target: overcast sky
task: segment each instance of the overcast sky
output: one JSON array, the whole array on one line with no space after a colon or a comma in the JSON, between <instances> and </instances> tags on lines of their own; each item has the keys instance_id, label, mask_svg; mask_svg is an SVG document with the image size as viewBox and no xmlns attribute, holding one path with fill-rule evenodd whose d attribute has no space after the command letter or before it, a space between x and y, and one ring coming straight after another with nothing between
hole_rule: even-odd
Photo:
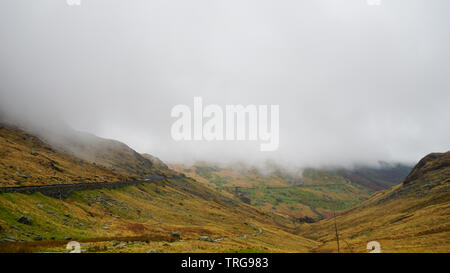
<instances>
[{"instance_id":1,"label":"overcast sky","mask_svg":"<svg viewBox=\"0 0 450 273\"><path fill-rule=\"evenodd\" d=\"M369 6L365 0L270 0L188 0L82 0L79 7L68 6L64 0L1 0L0 8L0 105L3 112L30 118L36 125L48 123L48 116L63 120L76 129L123 141L138 151L151 153L167 161L191 161L200 160L260 162L267 159L295 165L332 165L369 164L379 160L409 162L415 162L429 152L449 150L450 140L450 0L381 0L381 6ZM193 96L202 96L204 104L280 104L280 146L277 152L260 152L258 142L175 142L169 134L174 119L169 114L175 104L193 105Z\"/></svg>"}]
</instances>

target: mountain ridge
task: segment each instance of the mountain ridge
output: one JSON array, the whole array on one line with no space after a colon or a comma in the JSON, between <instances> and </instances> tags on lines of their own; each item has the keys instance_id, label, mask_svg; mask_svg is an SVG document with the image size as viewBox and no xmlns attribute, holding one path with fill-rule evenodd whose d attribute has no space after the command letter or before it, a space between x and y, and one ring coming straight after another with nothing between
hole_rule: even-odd
<instances>
[{"instance_id":1,"label":"mountain ridge","mask_svg":"<svg viewBox=\"0 0 450 273\"><path fill-rule=\"evenodd\" d=\"M308 238L321 242L320 246L313 251L320 252L337 252L337 244L334 232L337 227L342 247L341 252L352 252L356 249L362 250L369 241L378 241L385 252L448 252L450 245L450 222L448 216L450 212L450 167L448 163L450 152L444 153L433 153L426 156L415 166L404 182L390 189L379 192L367 200L333 219L328 219L312 224L304 224L298 228L298 233Z\"/></svg>"}]
</instances>

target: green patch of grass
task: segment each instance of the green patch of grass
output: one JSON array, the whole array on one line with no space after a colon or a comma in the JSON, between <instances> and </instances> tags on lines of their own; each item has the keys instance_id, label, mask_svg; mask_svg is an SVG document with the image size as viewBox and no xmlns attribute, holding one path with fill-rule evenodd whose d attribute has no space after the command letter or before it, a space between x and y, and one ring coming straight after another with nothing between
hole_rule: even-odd
<instances>
[{"instance_id":1,"label":"green patch of grass","mask_svg":"<svg viewBox=\"0 0 450 273\"><path fill-rule=\"evenodd\" d=\"M196 174L204 178L208 179L212 178L212 173L218 171L219 169L215 167L199 166L198 165L195 169Z\"/></svg>"},{"instance_id":2,"label":"green patch of grass","mask_svg":"<svg viewBox=\"0 0 450 273\"><path fill-rule=\"evenodd\" d=\"M14 193L12 194L4 194L0 195L0 219L8 226L15 226L19 229L10 229L11 233L7 236L12 236L20 239L31 240L39 234L44 240L52 238L61 239L68 237L81 238L85 238L93 234L88 229L89 222L85 219L72 215L72 211L68 210L67 203L38 193L27 195ZM22 214L32 219L32 225L25 225L16 221ZM20 207L20 211L15 209L16 205Z\"/></svg>"},{"instance_id":3,"label":"green patch of grass","mask_svg":"<svg viewBox=\"0 0 450 273\"><path fill-rule=\"evenodd\" d=\"M215 178L208 180L213 183L220 188L221 188L226 184L228 184L231 179L231 177L222 177L215 175Z\"/></svg>"},{"instance_id":4,"label":"green patch of grass","mask_svg":"<svg viewBox=\"0 0 450 273\"><path fill-rule=\"evenodd\" d=\"M313 181L313 183L319 182L329 184L327 183L336 184L345 184L346 180L341 176L332 172L317 170L308 168L303 171L303 177L309 179Z\"/></svg>"},{"instance_id":5,"label":"green patch of grass","mask_svg":"<svg viewBox=\"0 0 450 273\"><path fill-rule=\"evenodd\" d=\"M319 186L308 186L286 187L265 187L261 186L253 188L241 188L240 190L249 196L253 205L260 206L269 203L275 206L281 204L292 204L300 203L311 207L329 210L346 210L363 201L356 196L352 196L352 192L343 185L321 185ZM329 194L341 194L339 199Z\"/></svg>"}]
</instances>

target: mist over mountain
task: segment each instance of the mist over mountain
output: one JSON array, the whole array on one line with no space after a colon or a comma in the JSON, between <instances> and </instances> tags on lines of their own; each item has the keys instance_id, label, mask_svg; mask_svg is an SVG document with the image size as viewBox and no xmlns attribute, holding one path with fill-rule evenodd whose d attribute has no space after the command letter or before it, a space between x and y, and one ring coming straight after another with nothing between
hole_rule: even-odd
<instances>
[{"instance_id":1,"label":"mist over mountain","mask_svg":"<svg viewBox=\"0 0 450 273\"><path fill-rule=\"evenodd\" d=\"M272 253L287 253L293 267L298 267L299 253L347 253L450 252L450 0L283 0L151 0L1 0L0 5L0 253L133 253L145 253L145 263L159 264L170 271L216 270L249 268L268 271L289 263L271 257ZM220 263L211 253L227 253L236 258ZM163 257L165 253L185 253L180 256ZM326 263L306 259L316 267ZM402 268L411 261L396 261Z\"/></svg>"},{"instance_id":2,"label":"mist over mountain","mask_svg":"<svg viewBox=\"0 0 450 273\"><path fill-rule=\"evenodd\" d=\"M122 141L140 153L148 153L168 162L192 163L200 160L227 163L244 162L250 165L263 166L270 159L285 167L352 167L356 165L377 166L379 161L411 163L433 151L448 150L450 135L450 117L448 113L450 62L449 2L444 0L428 1L384 1L380 7L367 6L366 1L288 1L274 5L275 1L126 1L105 0L85 1L78 7L70 7L63 1L40 1L4 0L0 5L0 111L9 122L26 124L50 136L61 135L60 122L74 129ZM170 128L174 120L170 115L171 108L180 103L192 107L194 96L201 96L205 104L280 105L280 144L277 152L259 152L259 142L245 141L207 141L176 142L171 138Z\"/></svg>"}]
</instances>

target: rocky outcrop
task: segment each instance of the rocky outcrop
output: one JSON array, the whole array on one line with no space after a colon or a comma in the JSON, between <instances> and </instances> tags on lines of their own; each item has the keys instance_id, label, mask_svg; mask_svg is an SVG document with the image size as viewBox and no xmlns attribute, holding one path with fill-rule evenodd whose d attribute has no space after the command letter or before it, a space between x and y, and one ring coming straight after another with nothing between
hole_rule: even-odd
<instances>
[{"instance_id":1,"label":"rocky outcrop","mask_svg":"<svg viewBox=\"0 0 450 273\"><path fill-rule=\"evenodd\" d=\"M203 241L212 242L214 241L208 236L201 236L200 235L199 240Z\"/></svg>"},{"instance_id":2,"label":"rocky outcrop","mask_svg":"<svg viewBox=\"0 0 450 273\"><path fill-rule=\"evenodd\" d=\"M442 169L447 168L445 167L450 167L450 151L444 153L432 153L426 156L419 161L404 181L403 184L406 185L419 178L424 176L427 173L435 170Z\"/></svg>"},{"instance_id":3,"label":"rocky outcrop","mask_svg":"<svg viewBox=\"0 0 450 273\"><path fill-rule=\"evenodd\" d=\"M32 223L33 223L31 218L27 216L22 216L18 218L17 221L17 222L27 225L32 225Z\"/></svg>"}]
</instances>

